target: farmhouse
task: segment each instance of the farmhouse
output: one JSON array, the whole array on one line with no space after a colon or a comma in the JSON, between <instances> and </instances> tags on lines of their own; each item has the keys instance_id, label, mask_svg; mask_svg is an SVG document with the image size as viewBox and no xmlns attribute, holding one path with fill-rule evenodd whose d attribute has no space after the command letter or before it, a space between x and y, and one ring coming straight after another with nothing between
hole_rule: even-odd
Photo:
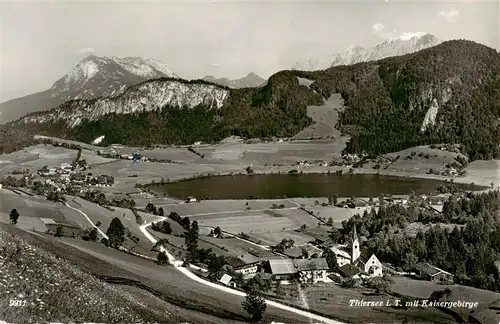
<instances>
[{"instance_id":1,"label":"farmhouse","mask_svg":"<svg viewBox=\"0 0 500 324\"><path fill-rule=\"evenodd\" d=\"M418 277L431 281L445 281L453 282L453 278L454 278L453 274L438 268L428 263L418 263L415 267L416 272Z\"/></svg>"},{"instance_id":2,"label":"farmhouse","mask_svg":"<svg viewBox=\"0 0 500 324\"><path fill-rule=\"evenodd\" d=\"M82 235L83 231L82 230L79 226L75 224L67 223L57 222L50 218L41 218L39 219L43 222L47 229L46 233L54 235L57 231L57 228L61 228L60 229L62 236L66 236L73 237Z\"/></svg>"},{"instance_id":3,"label":"farmhouse","mask_svg":"<svg viewBox=\"0 0 500 324\"><path fill-rule=\"evenodd\" d=\"M272 274L275 280L289 280L293 278L297 272L292 260L290 259L276 259L265 262L263 267L265 272Z\"/></svg>"},{"instance_id":4,"label":"farmhouse","mask_svg":"<svg viewBox=\"0 0 500 324\"><path fill-rule=\"evenodd\" d=\"M303 252L307 258L317 258L322 256L323 252L323 250L319 248L314 245L310 244L307 244L301 247L301 248Z\"/></svg>"},{"instance_id":5,"label":"farmhouse","mask_svg":"<svg viewBox=\"0 0 500 324\"><path fill-rule=\"evenodd\" d=\"M312 282L314 283L327 280L327 272L329 268L325 258L318 258L316 259L310 259L312 260L303 259L293 260L294 264L298 271L299 279L300 282Z\"/></svg>"},{"instance_id":6,"label":"farmhouse","mask_svg":"<svg viewBox=\"0 0 500 324\"><path fill-rule=\"evenodd\" d=\"M341 268L341 273L349 277L353 277L359 274L359 276L375 277L379 277L383 275L383 268L381 263L375 255L366 253L366 251L361 251L360 246L359 239L356 232L356 227L354 227L353 236L353 240L351 246L351 254L344 250L346 246L331 247L330 250L335 253L338 266ZM357 268L360 271L354 271L353 267ZM346 264L351 266L345 268Z\"/></svg>"},{"instance_id":7,"label":"farmhouse","mask_svg":"<svg viewBox=\"0 0 500 324\"><path fill-rule=\"evenodd\" d=\"M322 258L308 260L306 259L280 259L270 260L264 263L263 268L266 273L272 274L274 280L290 280L296 278L302 282L311 282L315 283L321 281L327 281L327 272L329 269L326 259Z\"/></svg>"},{"instance_id":8,"label":"farmhouse","mask_svg":"<svg viewBox=\"0 0 500 324\"><path fill-rule=\"evenodd\" d=\"M259 262L252 262L254 263L245 264L240 266L234 267L233 268L235 272L240 273L244 275L249 275L257 273L260 267L261 263Z\"/></svg>"}]
</instances>

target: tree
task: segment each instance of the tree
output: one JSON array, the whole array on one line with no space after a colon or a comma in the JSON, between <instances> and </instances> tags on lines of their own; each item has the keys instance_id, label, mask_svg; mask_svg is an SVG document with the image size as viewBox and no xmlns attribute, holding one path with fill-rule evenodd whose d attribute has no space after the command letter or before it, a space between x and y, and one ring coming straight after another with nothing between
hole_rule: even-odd
<instances>
[{"instance_id":1,"label":"tree","mask_svg":"<svg viewBox=\"0 0 500 324\"><path fill-rule=\"evenodd\" d=\"M337 271L339 268L337 261L337 258L335 254L330 248L326 248L323 255L324 255L325 258L328 265L329 269L333 271Z\"/></svg>"},{"instance_id":2,"label":"tree","mask_svg":"<svg viewBox=\"0 0 500 324\"><path fill-rule=\"evenodd\" d=\"M255 290L251 290L246 296L244 301L243 301L242 305L246 312L251 316L253 321L257 322L261 320L265 311L266 311L267 306L265 301L259 293Z\"/></svg>"},{"instance_id":3,"label":"tree","mask_svg":"<svg viewBox=\"0 0 500 324\"><path fill-rule=\"evenodd\" d=\"M328 200L329 205L337 205L338 201L338 195L333 195L329 197L329 202Z\"/></svg>"},{"instance_id":4,"label":"tree","mask_svg":"<svg viewBox=\"0 0 500 324\"><path fill-rule=\"evenodd\" d=\"M162 207L159 207L158 211L158 215L160 216L164 216L164 211Z\"/></svg>"},{"instance_id":5,"label":"tree","mask_svg":"<svg viewBox=\"0 0 500 324\"><path fill-rule=\"evenodd\" d=\"M386 277L376 277L372 279L368 282L368 286L373 289L379 294L384 293L382 292L387 292L391 289L390 288L392 282L390 278Z\"/></svg>"},{"instance_id":6,"label":"tree","mask_svg":"<svg viewBox=\"0 0 500 324\"><path fill-rule=\"evenodd\" d=\"M218 238L220 238L222 234L222 231L220 227L216 227L214 230L214 235Z\"/></svg>"},{"instance_id":7,"label":"tree","mask_svg":"<svg viewBox=\"0 0 500 324\"><path fill-rule=\"evenodd\" d=\"M170 243L169 242L168 239L164 239L166 238L162 239L161 239L155 243L153 247L152 246L151 251L160 251L160 248L166 244Z\"/></svg>"},{"instance_id":8,"label":"tree","mask_svg":"<svg viewBox=\"0 0 500 324\"><path fill-rule=\"evenodd\" d=\"M10 219L12 224L17 224L18 218L19 218L19 214L17 210L18 209L12 209L10 213Z\"/></svg>"},{"instance_id":9,"label":"tree","mask_svg":"<svg viewBox=\"0 0 500 324\"><path fill-rule=\"evenodd\" d=\"M168 257L166 253L162 251L163 252L158 253L157 260L158 264L161 265L166 265L168 262Z\"/></svg>"},{"instance_id":10,"label":"tree","mask_svg":"<svg viewBox=\"0 0 500 324\"><path fill-rule=\"evenodd\" d=\"M197 236L195 236L190 230L189 232L185 232L185 243L186 247L189 252L193 252L197 249L198 245L197 240Z\"/></svg>"},{"instance_id":11,"label":"tree","mask_svg":"<svg viewBox=\"0 0 500 324\"><path fill-rule=\"evenodd\" d=\"M62 237L63 235L63 227L59 225L59 226L56 227L56 231L54 235L57 237Z\"/></svg>"},{"instance_id":12,"label":"tree","mask_svg":"<svg viewBox=\"0 0 500 324\"><path fill-rule=\"evenodd\" d=\"M95 241L96 241L98 236L98 232L96 228L92 228L92 231L91 229L88 236L90 240Z\"/></svg>"},{"instance_id":13,"label":"tree","mask_svg":"<svg viewBox=\"0 0 500 324\"><path fill-rule=\"evenodd\" d=\"M146 212L151 213L153 213L155 209L155 207L152 203L148 203L145 208Z\"/></svg>"},{"instance_id":14,"label":"tree","mask_svg":"<svg viewBox=\"0 0 500 324\"><path fill-rule=\"evenodd\" d=\"M191 232L195 234L198 238L199 234L199 226L197 221L193 221L191 224Z\"/></svg>"},{"instance_id":15,"label":"tree","mask_svg":"<svg viewBox=\"0 0 500 324\"><path fill-rule=\"evenodd\" d=\"M125 239L125 228L119 218L115 217L111 222L108 229L106 233L109 238L109 243L112 247L117 248L122 245Z\"/></svg>"},{"instance_id":16,"label":"tree","mask_svg":"<svg viewBox=\"0 0 500 324\"><path fill-rule=\"evenodd\" d=\"M339 230L335 227L332 227L330 231L328 233L329 237L333 242L337 242L342 236L342 235Z\"/></svg>"},{"instance_id":17,"label":"tree","mask_svg":"<svg viewBox=\"0 0 500 324\"><path fill-rule=\"evenodd\" d=\"M189 230L190 225L190 221L188 217L184 217L184 219L183 217L180 223L183 228L187 230Z\"/></svg>"}]
</instances>

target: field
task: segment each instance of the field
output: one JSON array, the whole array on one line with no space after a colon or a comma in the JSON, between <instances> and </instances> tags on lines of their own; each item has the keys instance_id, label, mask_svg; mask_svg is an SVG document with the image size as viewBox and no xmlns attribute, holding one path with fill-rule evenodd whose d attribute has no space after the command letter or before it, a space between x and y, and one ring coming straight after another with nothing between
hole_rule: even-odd
<instances>
[{"instance_id":1,"label":"field","mask_svg":"<svg viewBox=\"0 0 500 324\"><path fill-rule=\"evenodd\" d=\"M226 238L216 238L209 236L210 228L206 228L200 223L200 235L198 243L198 247L206 249L211 248L214 253L225 256L233 256L247 263L255 262L261 259L249 253L249 251L266 251L258 246L236 238L224 237ZM184 245L185 239L182 237L177 236L186 232L179 224L167 218L165 221L169 222L173 231L171 235L164 234L153 230L149 226L147 230L158 239L164 238L168 239L169 244L168 249L170 251L176 256L181 257L179 258L185 257L187 252Z\"/></svg>"},{"instance_id":2,"label":"field","mask_svg":"<svg viewBox=\"0 0 500 324\"><path fill-rule=\"evenodd\" d=\"M90 272L94 274L127 278L137 280L160 293L162 299L172 304L180 306L185 309L189 309L219 317L218 322L206 322L210 323L239 323L247 319L246 314L241 307L242 297L232 296L228 298L227 294L193 281L172 267L159 266L153 262L146 260L106 247L102 244L66 238L62 240L67 244L60 244L58 240L39 237L37 243L49 247L51 251ZM267 313L265 317L266 322L277 320L288 323L309 323L308 320L268 306ZM201 321L194 321L194 323L204 323Z\"/></svg>"},{"instance_id":3,"label":"field","mask_svg":"<svg viewBox=\"0 0 500 324\"><path fill-rule=\"evenodd\" d=\"M264 244L274 245L278 243L284 238L294 238L297 244L302 241L306 242L312 239L309 236L305 237L302 234L293 232L293 230L301 226L306 220L299 221L286 215L286 211L282 209L281 214L274 214L264 211L245 211L241 212L225 213L210 215L190 216L190 220L197 220L200 226L220 227L224 231L234 234L244 233L249 235L256 241L262 240ZM304 220L309 215L304 213Z\"/></svg>"},{"instance_id":4,"label":"field","mask_svg":"<svg viewBox=\"0 0 500 324\"><path fill-rule=\"evenodd\" d=\"M349 301L355 299L369 301L379 301L394 300L394 297L387 295L381 295L371 296L356 290L344 289L334 284L319 284L303 288L292 286L287 286L283 299L291 303L328 315L334 316L339 320L351 323L401 323L405 318L410 321L406 323L439 323L446 324L456 323L452 317L443 313L436 309L432 308L410 308L405 310L388 307L353 307L349 306Z\"/></svg>"},{"instance_id":5,"label":"field","mask_svg":"<svg viewBox=\"0 0 500 324\"><path fill-rule=\"evenodd\" d=\"M342 139L339 143L346 143L349 138L341 138L341 134L339 130L334 127L337 125L339 111L344 110L343 101L340 95L334 94L321 106L307 106L307 114L315 123L299 132L295 137L297 139L320 138L329 138Z\"/></svg>"},{"instance_id":6,"label":"field","mask_svg":"<svg viewBox=\"0 0 500 324\"><path fill-rule=\"evenodd\" d=\"M113 207L114 211L109 210L96 204L92 203L80 198L76 198L73 200L68 199L68 203L73 207L78 209L85 213L94 223L101 222L100 228L104 233L107 230L112 219L116 217L120 219L126 229L130 231L132 235L138 237L139 241L137 244L132 241L127 239L124 246L138 253L148 255L155 258L157 254L151 251L152 244L150 242L143 234L140 230L133 212L129 209ZM82 214L78 213L77 217L72 220L83 227L90 227L90 225ZM150 214L138 212L146 223L160 219L159 217Z\"/></svg>"},{"instance_id":7,"label":"field","mask_svg":"<svg viewBox=\"0 0 500 324\"><path fill-rule=\"evenodd\" d=\"M305 208L311 211L317 216L323 218L327 220L331 217L333 221L334 226L340 227L343 220L349 220L353 216L357 214L362 215L365 209L369 209L371 207L359 207L354 209L329 206L324 207L322 206L309 206Z\"/></svg>"},{"instance_id":8,"label":"field","mask_svg":"<svg viewBox=\"0 0 500 324\"><path fill-rule=\"evenodd\" d=\"M10 223L9 213L13 209L17 209L20 215L17 226L26 229L33 229L44 232L46 229L45 225L40 220L40 218L51 218L57 221L73 221L82 217L79 213L67 207L60 203L57 204L41 198L33 197L22 195L18 195L8 190L0 189L0 222ZM87 223L85 227L90 227Z\"/></svg>"},{"instance_id":9,"label":"field","mask_svg":"<svg viewBox=\"0 0 500 324\"><path fill-rule=\"evenodd\" d=\"M266 245L276 245L284 239L292 239L296 245L302 245L308 242L316 240L315 238L309 235L293 231L292 229L288 231L271 231L263 232L265 231L257 232L252 232L248 233L252 240L261 244Z\"/></svg>"},{"instance_id":10,"label":"field","mask_svg":"<svg viewBox=\"0 0 500 324\"><path fill-rule=\"evenodd\" d=\"M250 263L262 260L267 260L273 257L257 257L249 253L249 251L261 252L265 252L267 251L257 246L241 240L234 238L225 238L221 239L209 237L202 237L203 240L211 243L217 246L226 248L231 255L238 258L246 263Z\"/></svg>"},{"instance_id":11,"label":"field","mask_svg":"<svg viewBox=\"0 0 500 324\"><path fill-rule=\"evenodd\" d=\"M203 215L212 214L237 212L246 210L246 203L248 203L248 207L250 207L250 211L268 209L274 204L279 205L283 204L287 208L296 207L296 204L286 199L281 200L206 200L194 203L190 203L171 205L166 206L158 203L157 207L163 206L165 212L176 212L182 216Z\"/></svg>"},{"instance_id":12,"label":"field","mask_svg":"<svg viewBox=\"0 0 500 324\"><path fill-rule=\"evenodd\" d=\"M39 144L35 146L27 147L23 150L4 155L0 155L0 159L3 163L0 164L2 172L11 172L20 169L30 169L31 172L35 172L46 164L49 168L59 166L63 163L71 163L77 156L77 150L73 150L61 147L55 147L49 144ZM86 160L90 164L104 163L112 161L112 159L108 159L98 156L94 151L84 150L82 152L81 158Z\"/></svg>"},{"instance_id":13,"label":"field","mask_svg":"<svg viewBox=\"0 0 500 324\"><path fill-rule=\"evenodd\" d=\"M451 300L457 300L473 302L479 302L479 308L484 307L500 298L500 294L494 292L461 285L440 285L436 283L428 281L414 280L403 277L396 276L392 277L395 283L391 286L391 290L399 294L417 298L428 298L433 291L449 288L452 292ZM468 314L471 310L464 308L455 310L465 318L467 318Z\"/></svg>"}]
</instances>

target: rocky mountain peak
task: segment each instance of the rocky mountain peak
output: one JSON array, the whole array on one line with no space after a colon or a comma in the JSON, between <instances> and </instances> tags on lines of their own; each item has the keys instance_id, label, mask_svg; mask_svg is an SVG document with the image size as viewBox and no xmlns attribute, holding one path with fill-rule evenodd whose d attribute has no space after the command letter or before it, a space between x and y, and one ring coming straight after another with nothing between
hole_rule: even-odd
<instances>
[{"instance_id":1,"label":"rocky mountain peak","mask_svg":"<svg viewBox=\"0 0 500 324\"><path fill-rule=\"evenodd\" d=\"M364 62L382 59L387 57L403 55L419 51L426 48L436 46L442 42L431 34L423 32L417 32L415 33L404 33L397 37L385 41L375 46L366 49L358 45L354 45L339 53L331 53L320 56L316 58L304 59L296 63L293 67L294 70L301 70L308 71L321 70L340 65L349 65Z\"/></svg>"}]
</instances>

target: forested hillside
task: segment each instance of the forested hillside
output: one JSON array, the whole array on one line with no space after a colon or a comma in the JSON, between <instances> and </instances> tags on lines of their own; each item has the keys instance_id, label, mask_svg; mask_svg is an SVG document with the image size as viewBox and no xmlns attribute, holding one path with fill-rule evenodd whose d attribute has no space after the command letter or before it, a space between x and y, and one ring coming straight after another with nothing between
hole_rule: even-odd
<instances>
[{"instance_id":1,"label":"forested hillside","mask_svg":"<svg viewBox=\"0 0 500 324\"><path fill-rule=\"evenodd\" d=\"M158 107L154 110L120 114L110 113L91 121L85 120L75 127L68 126L72 118L71 111L52 112L52 116L64 116L60 120L38 123L17 123L5 126L9 135L20 129L25 132L70 138L88 142L104 134L107 142L119 142L132 145L142 145L160 143L188 144L198 140L213 142L230 135L239 135L245 137L292 136L312 123L306 112L309 105L319 105L333 93L341 93L348 108L341 114L337 127L352 138L345 150L349 153L367 153L372 156L399 150L416 145L439 143L463 143L463 150L472 160L500 157L500 56L494 49L469 41L457 40L445 42L439 45L413 54L349 66L340 66L316 72L282 71L274 74L263 88L232 89L220 109L209 108L203 105L188 109L171 106ZM422 130L424 120L432 105L437 106L437 116ZM299 84L297 77L307 78L313 81L310 88Z\"/></svg>"},{"instance_id":2,"label":"forested hillside","mask_svg":"<svg viewBox=\"0 0 500 324\"><path fill-rule=\"evenodd\" d=\"M365 213L363 217L355 216L348 221L344 221L341 235L347 238L352 234L355 225L359 234L367 237L366 247L378 256L382 261L391 263L406 270L411 270L417 262L425 261L453 273L456 277L456 282L476 287L500 292L500 278L494 261L500 260L500 228L499 224L500 194L497 190L485 193L474 195L460 200L453 196L444 204L443 213L439 214L420 208L418 203L414 203L408 208L398 205L381 206L378 212ZM447 224L451 231L438 225L433 226L427 231L420 230L414 238L404 234L404 229L409 223L420 222L424 224ZM466 226L461 228L453 225Z\"/></svg>"},{"instance_id":3,"label":"forested hillside","mask_svg":"<svg viewBox=\"0 0 500 324\"><path fill-rule=\"evenodd\" d=\"M404 56L390 58L379 61L332 68L321 72L303 73L303 76L315 80L311 87L326 97L333 93L341 93L348 107L340 117L340 129L353 137L346 150L351 153L366 152L373 155L400 150L411 146L434 143L460 143L464 145L464 151L473 159L498 157L500 138L500 56L496 51L485 46L469 41L449 41L435 47ZM438 102L439 108L435 125L421 133L421 124L434 98Z\"/></svg>"}]
</instances>

